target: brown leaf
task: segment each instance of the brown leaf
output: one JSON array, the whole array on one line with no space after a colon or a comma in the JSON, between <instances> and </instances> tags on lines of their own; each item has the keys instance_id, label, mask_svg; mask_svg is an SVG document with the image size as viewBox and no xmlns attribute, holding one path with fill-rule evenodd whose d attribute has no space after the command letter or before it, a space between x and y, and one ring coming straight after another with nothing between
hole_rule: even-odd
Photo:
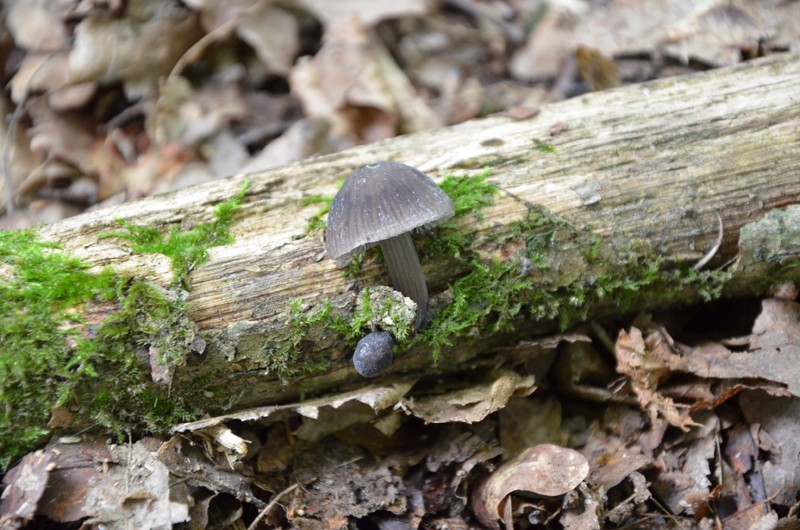
<instances>
[{"instance_id":1,"label":"brown leaf","mask_svg":"<svg viewBox=\"0 0 800 530\"><path fill-rule=\"evenodd\" d=\"M236 30L237 34L253 48L270 73L283 76L287 75L300 50L299 25L296 16L288 11L267 2L262 2L247 11L247 15L238 22Z\"/></svg>"},{"instance_id":2,"label":"brown leaf","mask_svg":"<svg viewBox=\"0 0 800 530\"><path fill-rule=\"evenodd\" d=\"M419 399L403 399L401 403L404 410L428 423L440 423L459 422L472 423L480 421L490 414L504 407L511 396L523 396L528 395L536 389L534 382L534 376L522 376L511 372L501 375L489 383L475 385L448 393Z\"/></svg>"},{"instance_id":3,"label":"brown leaf","mask_svg":"<svg viewBox=\"0 0 800 530\"><path fill-rule=\"evenodd\" d=\"M16 45L31 51L54 51L65 45L69 37L67 29L62 20L67 3L48 0L18 0L6 3L7 12L5 21Z\"/></svg>"},{"instance_id":4,"label":"brown leaf","mask_svg":"<svg viewBox=\"0 0 800 530\"><path fill-rule=\"evenodd\" d=\"M685 370L702 377L726 379L757 378L784 384L794 396L800 397L800 304L792 301L777 299L767 299L762 302L762 312L754 323L753 332L749 341L749 352L733 352L721 344L713 343L692 349L685 357L686 365Z\"/></svg>"},{"instance_id":5,"label":"brown leaf","mask_svg":"<svg viewBox=\"0 0 800 530\"><path fill-rule=\"evenodd\" d=\"M502 511L508 495L515 491L523 491L549 497L562 495L574 489L585 479L589 472L589 465L583 455L574 450L550 444L542 444L528 449L516 457L506 462L490 475L475 491L472 497L474 513L483 524L496 529L500 527L497 522L502 516Z\"/></svg>"},{"instance_id":6,"label":"brown leaf","mask_svg":"<svg viewBox=\"0 0 800 530\"><path fill-rule=\"evenodd\" d=\"M134 99L155 94L159 79L168 74L181 55L199 38L199 23L195 15L167 0L159 0L150 2L129 2L125 17L119 18L90 17L82 20L76 27L73 47L69 56L70 80L74 82L92 81L107 82L124 81L127 96Z\"/></svg>"},{"instance_id":7,"label":"brown leaf","mask_svg":"<svg viewBox=\"0 0 800 530\"><path fill-rule=\"evenodd\" d=\"M617 371L629 377L634 392L642 408L647 412L654 424L660 415L671 424L684 430L696 425L689 414L688 410L681 411L673 400L661 394L658 390L658 384L662 377L683 364L681 358L671 353L663 342L652 340L649 348L638 329L632 326L630 334L621 329L615 348L618 361Z\"/></svg>"},{"instance_id":8,"label":"brown leaf","mask_svg":"<svg viewBox=\"0 0 800 530\"><path fill-rule=\"evenodd\" d=\"M359 143L370 142L394 136L399 129L407 133L431 128L440 123L434 113L416 93L410 82L386 49L385 45L371 32L366 30L357 18L350 18L346 24L335 27L328 32L322 48L313 58L302 60L291 70L290 81L292 91L300 100L308 116L323 118L331 123L331 143L339 149Z\"/></svg>"},{"instance_id":9,"label":"brown leaf","mask_svg":"<svg viewBox=\"0 0 800 530\"><path fill-rule=\"evenodd\" d=\"M345 2L339 2L327 0L298 0L297 3L309 10L319 17L323 25L328 28L336 27L345 23L351 18L357 18L361 24L367 27L373 26L382 20L391 18L414 17L420 17L427 14L429 6L429 0L395 0L391 2L377 2L373 0L349 0Z\"/></svg>"},{"instance_id":10,"label":"brown leaf","mask_svg":"<svg viewBox=\"0 0 800 530\"><path fill-rule=\"evenodd\" d=\"M760 475L763 479L766 491L772 496L772 500L779 504L791 505L795 503L797 493L800 488L800 399L789 397L779 397L771 396L762 391L744 391L739 400L743 416L749 424L760 424L758 446L778 448L776 452L760 464ZM753 451L758 454L757 447Z\"/></svg>"},{"instance_id":11,"label":"brown leaf","mask_svg":"<svg viewBox=\"0 0 800 530\"><path fill-rule=\"evenodd\" d=\"M526 398L513 398L498 412L500 444L511 454L518 454L527 448L542 443L566 444L568 436L561 425L562 419L561 403L557 400L552 398L538 398L534 396Z\"/></svg>"}]
</instances>

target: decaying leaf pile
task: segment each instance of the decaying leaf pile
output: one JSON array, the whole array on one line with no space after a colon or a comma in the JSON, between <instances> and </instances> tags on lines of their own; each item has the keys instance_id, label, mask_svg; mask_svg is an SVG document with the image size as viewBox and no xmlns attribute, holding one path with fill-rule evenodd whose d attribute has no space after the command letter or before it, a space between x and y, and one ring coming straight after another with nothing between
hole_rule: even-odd
<instances>
[{"instance_id":1,"label":"decaying leaf pile","mask_svg":"<svg viewBox=\"0 0 800 530\"><path fill-rule=\"evenodd\" d=\"M795 286L783 285L771 299L739 301L594 322L558 336L512 344L496 351L498 369L478 373L467 366L457 388L436 377L407 377L298 403L253 409L176 426L171 438L129 436L127 443L90 432L54 437L45 448L27 455L3 476L0 527L207 528L396 529L433 528L796 528L800 493L800 311ZM0 127L4 151L1 228L23 227L237 173L262 170L313 155L502 111L521 118L535 114L538 105L592 90L731 63L800 46L800 2L619 0L610 2L427 0L308 0L215 2L210 0L6 0L0 49L8 91L0 109L7 118ZM56 408L51 428L71 423Z\"/></svg>"}]
</instances>

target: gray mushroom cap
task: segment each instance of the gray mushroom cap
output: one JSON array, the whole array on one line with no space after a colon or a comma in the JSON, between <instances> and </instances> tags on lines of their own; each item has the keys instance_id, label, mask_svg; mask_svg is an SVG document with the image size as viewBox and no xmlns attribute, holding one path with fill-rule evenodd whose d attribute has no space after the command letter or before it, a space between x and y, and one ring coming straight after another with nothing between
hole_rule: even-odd
<instances>
[{"instance_id":1,"label":"gray mushroom cap","mask_svg":"<svg viewBox=\"0 0 800 530\"><path fill-rule=\"evenodd\" d=\"M364 377L374 377L381 374L389 368L393 361L393 340L391 335L387 332L372 332L361 339L357 345L353 357L353 361L356 371Z\"/></svg>"},{"instance_id":2,"label":"gray mushroom cap","mask_svg":"<svg viewBox=\"0 0 800 530\"><path fill-rule=\"evenodd\" d=\"M454 215L454 207L452 201L431 178L421 171L401 163L390 161L382 161L364 166L353 173L344 183L334 198L330 210L326 235L326 251L332 259L339 260L391 238L418 229L433 227L445 221Z\"/></svg>"}]
</instances>

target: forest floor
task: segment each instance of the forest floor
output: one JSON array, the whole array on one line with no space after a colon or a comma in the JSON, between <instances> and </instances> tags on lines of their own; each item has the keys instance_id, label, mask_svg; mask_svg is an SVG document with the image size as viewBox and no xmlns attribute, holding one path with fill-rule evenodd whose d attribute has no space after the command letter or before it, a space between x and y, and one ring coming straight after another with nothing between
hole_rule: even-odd
<instances>
[{"instance_id":1,"label":"forest floor","mask_svg":"<svg viewBox=\"0 0 800 530\"><path fill-rule=\"evenodd\" d=\"M772 298L731 300L591 321L559 335L507 346L529 356L527 378L500 372L490 381L410 407L399 385L370 387L344 395L286 406L267 420L229 422L210 437L187 430L171 437L133 433L124 441L101 430L71 433L66 410L54 408L49 445L14 462L3 478L0 528L31 528L300 528L305 529L590 528L800 529L800 307L796 285L777 285ZM535 115L542 105L598 90L701 71L800 48L800 1L532 0L392 0L293 0L285 1L127 0L88 1L6 0L0 51L6 90L0 101L3 178L0 187L0 230L21 229L231 175L265 170L312 156L501 112L520 118ZM375 401L388 400L396 405L376 415Z\"/></svg>"}]
</instances>

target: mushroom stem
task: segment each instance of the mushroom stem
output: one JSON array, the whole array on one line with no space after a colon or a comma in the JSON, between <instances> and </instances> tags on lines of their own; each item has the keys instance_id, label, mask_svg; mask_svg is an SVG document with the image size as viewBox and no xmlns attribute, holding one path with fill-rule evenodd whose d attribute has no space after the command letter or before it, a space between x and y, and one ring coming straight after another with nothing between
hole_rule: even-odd
<instances>
[{"instance_id":1,"label":"mushroom stem","mask_svg":"<svg viewBox=\"0 0 800 530\"><path fill-rule=\"evenodd\" d=\"M380 242L381 249L391 277L394 289L413 300L417 305L417 316L415 326L418 331L425 321L428 299L428 292L426 283L416 251L409 232Z\"/></svg>"}]
</instances>

